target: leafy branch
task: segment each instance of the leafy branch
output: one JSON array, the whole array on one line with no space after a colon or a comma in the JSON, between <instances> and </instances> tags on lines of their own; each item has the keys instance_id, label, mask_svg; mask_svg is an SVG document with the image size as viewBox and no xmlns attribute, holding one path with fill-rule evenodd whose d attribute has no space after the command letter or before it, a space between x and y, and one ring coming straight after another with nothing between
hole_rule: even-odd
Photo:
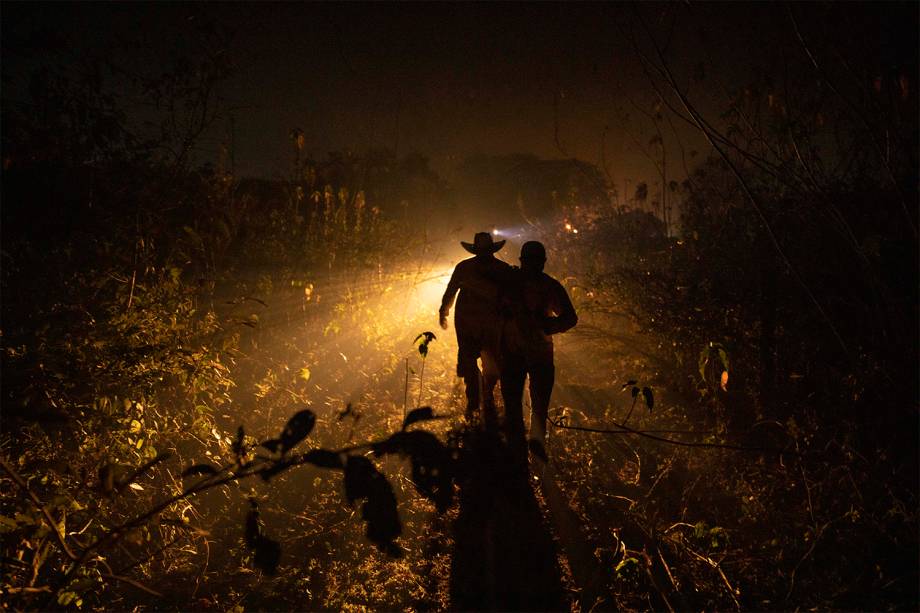
<instances>
[{"instance_id":1,"label":"leafy branch","mask_svg":"<svg viewBox=\"0 0 920 613\"><path fill-rule=\"evenodd\" d=\"M278 437L251 447L245 443L245 430L240 426L233 447L235 460L220 467L207 464L194 464L183 471L182 478L200 477L197 481L110 530L77 553L68 543L48 509L31 490L6 459L0 457L0 466L26 494L49 523L61 549L71 563L52 588L52 596L73 577L78 570L95 559L107 567L101 552L115 545L131 531L145 524L173 505L215 488L257 476L267 482L288 469L307 464L326 469L342 470L346 497L350 506L362 499L362 517L367 523L366 536L388 555L398 556L402 554L395 541L402 531L394 493L386 478L362 452L370 452L375 457L394 454L411 459L413 484L420 493L434 502L440 512L446 511L453 499L458 449L448 447L429 431L409 429L412 424L439 419L430 407L420 407L408 413L399 431L387 437L361 444L334 449L316 448L297 454L289 453L312 432L317 417L310 409L304 409L291 417ZM244 531L246 544L254 551L254 564L269 575L276 572L282 546L264 533L257 502L251 498ZM150 594L157 593L131 579L110 572L102 577L129 583ZM166 458L164 454L130 474L130 482ZM257 447L268 450L272 455L253 453Z\"/></svg>"}]
</instances>

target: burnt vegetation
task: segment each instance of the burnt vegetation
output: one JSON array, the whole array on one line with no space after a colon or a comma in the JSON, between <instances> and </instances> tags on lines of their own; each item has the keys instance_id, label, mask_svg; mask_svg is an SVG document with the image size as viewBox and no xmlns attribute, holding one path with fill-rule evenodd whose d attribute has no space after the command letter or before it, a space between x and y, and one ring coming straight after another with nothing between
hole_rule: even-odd
<instances>
[{"instance_id":1,"label":"burnt vegetation","mask_svg":"<svg viewBox=\"0 0 920 613\"><path fill-rule=\"evenodd\" d=\"M918 99L916 30L901 32L898 20L831 15L818 29L796 5L778 12L789 51L785 73L751 73L721 90L701 66L690 86L676 78L665 44L637 10L623 35L640 59L653 96L637 102L656 161L677 121L692 125L709 149L693 155L676 142L670 156L687 164L679 183L662 175L623 194L602 165L524 155L471 157L451 185L418 154L336 152L313 159L303 130L291 129L283 180L236 177L229 140L210 164L195 163L197 142L229 119L216 91L232 68L223 31L195 21L197 47L161 63L164 70L138 74L110 56L60 60L67 41L46 37L44 62L14 76L4 68L2 210L2 432L0 436L0 600L4 609L277 610L359 609L914 610L918 607ZM462 402L446 340L431 333L438 298L414 292L443 266L434 240L468 219L511 224L542 240L579 313L579 325L560 340L546 465L531 462L532 475L520 475L500 436L461 424ZM720 92L717 118L695 107L693 93L703 87ZM134 95L155 103L142 123L128 113ZM33 41L17 39L15 53L28 55ZM879 50L879 31L895 42Z\"/></svg>"}]
</instances>

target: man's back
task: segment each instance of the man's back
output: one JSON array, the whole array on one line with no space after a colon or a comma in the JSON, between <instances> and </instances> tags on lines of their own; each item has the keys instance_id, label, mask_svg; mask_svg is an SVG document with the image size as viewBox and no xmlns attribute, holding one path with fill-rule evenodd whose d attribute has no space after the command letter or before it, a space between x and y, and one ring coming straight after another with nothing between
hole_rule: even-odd
<instances>
[{"instance_id":1,"label":"man's back","mask_svg":"<svg viewBox=\"0 0 920 613\"><path fill-rule=\"evenodd\" d=\"M497 321L499 309L499 297L501 289L511 273L511 266L491 256L487 257L477 256L458 263L450 280L445 296L453 297L453 292L460 290L456 305L455 320L461 329L465 324L480 325L486 321Z\"/></svg>"},{"instance_id":2,"label":"man's back","mask_svg":"<svg viewBox=\"0 0 920 613\"><path fill-rule=\"evenodd\" d=\"M511 285L512 321L506 327L505 345L508 352L525 357L528 362L553 362L553 343L551 335L566 331L576 324L577 318L574 308L563 286L555 279L543 272L515 270L515 282Z\"/></svg>"}]
</instances>

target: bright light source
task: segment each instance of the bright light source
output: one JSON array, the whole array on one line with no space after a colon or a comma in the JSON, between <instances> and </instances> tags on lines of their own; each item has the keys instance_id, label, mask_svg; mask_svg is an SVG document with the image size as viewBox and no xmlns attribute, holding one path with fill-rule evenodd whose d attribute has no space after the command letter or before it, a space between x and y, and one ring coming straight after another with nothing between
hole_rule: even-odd
<instances>
[{"instance_id":1,"label":"bright light source","mask_svg":"<svg viewBox=\"0 0 920 613\"><path fill-rule=\"evenodd\" d=\"M573 229L571 224L570 223L566 223L565 225L565 229L568 231L570 231Z\"/></svg>"},{"instance_id":2,"label":"bright light source","mask_svg":"<svg viewBox=\"0 0 920 613\"><path fill-rule=\"evenodd\" d=\"M576 234L578 233L578 229L573 228L572 231L575 235Z\"/></svg>"},{"instance_id":3,"label":"bright light source","mask_svg":"<svg viewBox=\"0 0 920 613\"><path fill-rule=\"evenodd\" d=\"M497 236L499 235L499 231L497 228L493 228L492 233L493 235Z\"/></svg>"}]
</instances>

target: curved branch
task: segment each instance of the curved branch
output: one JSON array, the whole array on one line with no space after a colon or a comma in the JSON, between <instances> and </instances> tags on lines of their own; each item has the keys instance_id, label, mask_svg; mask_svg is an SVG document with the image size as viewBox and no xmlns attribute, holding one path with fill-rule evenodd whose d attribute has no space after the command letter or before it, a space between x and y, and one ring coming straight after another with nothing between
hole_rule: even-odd
<instances>
[{"instance_id":1,"label":"curved branch","mask_svg":"<svg viewBox=\"0 0 920 613\"><path fill-rule=\"evenodd\" d=\"M714 443L687 442L654 435L650 433L655 431L634 430L623 424L613 423L620 430L605 429L582 426L567 425L558 420L549 420L555 428L597 433L608 434L630 434L669 444L686 447L722 449L738 451L757 452L768 452L802 456L802 452L763 447L748 447L737 445Z\"/></svg>"}]
</instances>

